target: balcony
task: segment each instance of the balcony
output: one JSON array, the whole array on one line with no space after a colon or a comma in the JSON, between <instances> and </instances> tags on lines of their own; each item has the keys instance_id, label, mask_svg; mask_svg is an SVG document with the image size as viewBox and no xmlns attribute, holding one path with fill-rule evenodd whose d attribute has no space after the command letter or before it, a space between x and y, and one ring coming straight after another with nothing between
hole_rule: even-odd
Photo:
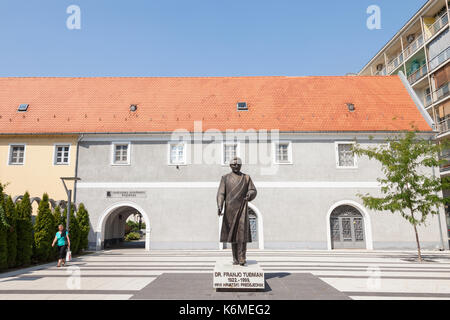
<instances>
[{"instance_id":1,"label":"balcony","mask_svg":"<svg viewBox=\"0 0 450 320\"><path fill-rule=\"evenodd\" d=\"M439 122L437 126L440 133L441 134L447 133L449 131L450 127L450 118L445 118L443 121Z\"/></svg>"},{"instance_id":2,"label":"balcony","mask_svg":"<svg viewBox=\"0 0 450 320\"><path fill-rule=\"evenodd\" d=\"M422 78L427 75L428 69L426 64L425 64L420 67L420 68L410 75L408 76L408 80L411 85L415 83Z\"/></svg>"},{"instance_id":3,"label":"balcony","mask_svg":"<svg viewBox=\"0 0 450 320\"><path fill-rule=\"evenodd\" d=\"M448 14L446 11L442 16L437 19L433 24L425 24L426 34L426 40L428 40L438 33L443 28L448 25Z\"/></svg>"},{"instance_id":4,"label":"balcony","mask_svg":"<svg viewBox=\"0 0 450 320\"><path fill-rule=\"evenodd\" d=\"M380 71L375 72L375 74L373 75L378 76L385 76L387 75L387 71L386 68L384 68Z\"/></svg>"},{"instance_id":5,"label":"balcony","mask_svg":"<svg viewBox=\"0 0 450 320\"><path fill-rule=\"evenodd\" d=\"M407 46L405 50L403 50L403 56L405 59L405 60L409 58L409 57L413 55L413 53L420 49L422 46L424 42L423 39L423 34L421 34L417 39L408 46Z\"/></svg>"},{"instance_id":6,"label":"balcony","mask_svg":"<svg viewBox=\"0 0 450 320\"><path fill-rule=\"evenodd\" d=\"M442 154L440 155L440 159L445 161L440 167L440 172L442 173L446 173L450 172L450 153L448 150L444 150Z\"/></svg>"},{"instance_id":7,"label":"balcony","mask_svg":"<svg viewBox=\"0 0 450 320\"><path fill-rule=\"evenodd\" d=\"M449 95L449 83L447 83L445 84L435 91L429 94L424 97L424 101L425 107L427 107L445 98Z\"/></svg>"},{"instance_id":8,"label":"balcony","mask_svg":"<svg viewBox=\"0 0 450 320\"><path fill-rule=\"evenodd\" d=\"M450 55L450 45L448 48L443 51L435 57L429 61L430 68L430 72L431 71L437 68L447 61L449 59Z\"/></svg>"},{"instance_id":9,"label":"balcony","mask_svg":"<svg viewBox=\"0 0 450 320\"><path fill-rule=\"evenodd\" d=\"M387 68L387 73L389 74L398 68L403 62L404 61L403 56L403 52L402 52L395 58L388 63Z\"/></svg>"}]
</instances>

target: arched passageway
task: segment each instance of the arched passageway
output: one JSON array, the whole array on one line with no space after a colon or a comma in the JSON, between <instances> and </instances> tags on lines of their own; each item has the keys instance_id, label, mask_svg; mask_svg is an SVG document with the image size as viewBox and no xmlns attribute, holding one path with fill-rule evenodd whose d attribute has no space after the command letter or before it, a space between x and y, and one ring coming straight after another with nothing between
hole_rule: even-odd
<instances>
[{"instance_id":1,"label":"arched passageway","mask_svg":"<svg viewBox=\"0 0 450 320\"><path fill-rule=\"evenodd\" d=\"M97 235L97 249L108 249L118 247L132 247L134 248L141 247L149 250L150 242L150 225L148 216L143 209L136 204L128 202L126 203L118 203L105 210L104 214L102 215L98 224ZM124 243L126 232L130 229L127 226L127 220L135 220L130 218L135 218L138 222L140 217L142 222L141 225L143 229L141 229L141 240L128 243Z\"/></svg>"}]
</instances>

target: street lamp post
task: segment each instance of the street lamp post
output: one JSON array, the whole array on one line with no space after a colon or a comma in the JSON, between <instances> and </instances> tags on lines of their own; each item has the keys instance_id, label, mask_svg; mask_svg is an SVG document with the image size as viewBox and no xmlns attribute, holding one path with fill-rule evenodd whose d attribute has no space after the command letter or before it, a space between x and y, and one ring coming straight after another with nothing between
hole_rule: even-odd
<instances>
[{"instance_id":1,"label":"street lamp post","mask_svg":"<svg viewBox=\"0 0 450 320\"><path fill-rule=\"evenodd\" d=\"M60 179L61 179L67 195L68 199L67 211L66 222L66 230L69 230L70 216L71 208L72 190L68 189L67 184L66 186L66 181L77 181L81 180L80 178L76 177L60 177Z\"/></svg>"}]
</instances>

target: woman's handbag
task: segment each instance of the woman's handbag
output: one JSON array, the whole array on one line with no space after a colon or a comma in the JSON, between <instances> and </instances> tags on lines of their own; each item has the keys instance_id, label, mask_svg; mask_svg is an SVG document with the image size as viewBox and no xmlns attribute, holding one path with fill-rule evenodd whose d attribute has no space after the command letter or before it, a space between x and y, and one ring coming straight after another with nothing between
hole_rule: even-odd
<instances>
[{"instance_id":1,"label":"woman's handbag","mask_svg":"<svg viewBox=\"0 0 450 320\"><path fill-rule=\"evenodd\" d=\"M66 254L66 258L65 261L67 262L71 261L72 257L71 252L69 249Z\"/></svg>"}]
</instances>

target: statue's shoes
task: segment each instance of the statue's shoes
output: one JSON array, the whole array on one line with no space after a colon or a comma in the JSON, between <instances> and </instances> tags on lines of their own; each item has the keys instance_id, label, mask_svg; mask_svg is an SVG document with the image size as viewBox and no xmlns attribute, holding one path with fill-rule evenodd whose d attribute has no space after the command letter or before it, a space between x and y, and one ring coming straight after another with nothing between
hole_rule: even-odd
<instances>
[{"instance_id":1,"label":"statue's shoes","mask_svg":"<svg viewBox=\"0 0 450 320\"><path fill-rule=\"evenodd\" d=\"M237 261L233 261L233 265L239 265L239 262Z\"/></svg>"},{"instance_id":2,"label":"statue's shoes","mask_svg":"<svg viewBox=\"0 0 450 320\"><path fill-rule=\"evenodd\" d=\"M247 266L246 262L242 263L239 263L241 267L242 266Z\"/></svg>"}]
</instances>

